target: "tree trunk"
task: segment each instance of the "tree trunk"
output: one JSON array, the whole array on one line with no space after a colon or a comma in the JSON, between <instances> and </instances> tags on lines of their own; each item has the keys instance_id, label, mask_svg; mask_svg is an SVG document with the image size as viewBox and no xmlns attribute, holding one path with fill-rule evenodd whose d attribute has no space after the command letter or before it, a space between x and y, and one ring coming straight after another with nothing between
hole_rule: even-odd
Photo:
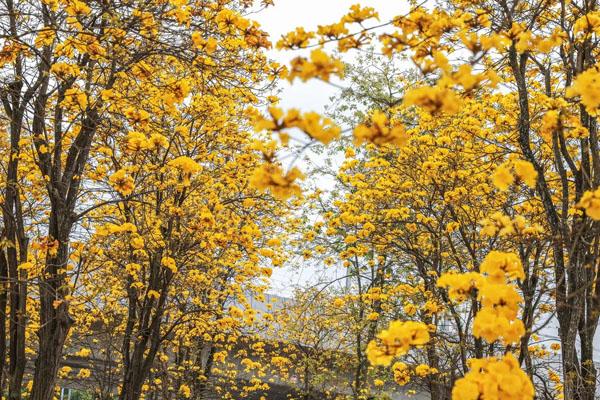
<instances>
[{"instance_id":1,"label":"tree trunk","mask_svg":"<svg viewBox=\"0 0 600 400\"><path fill-rule=\"evenodd\" d=\"M172 277L172 271L161 271L160 259L162 258L162 253L158 253L150 260L151 274L149 289L160 291L161 295L157 301L148 297L142 300L142 305L139 314L131 311L131 307L135 307L138 302L137 297L130 298L130 311L129 316L137 319L138 328L137 333L134 337L139 338L134 342L132 355L125 363L124 377L121 392L119 396L119 400L139 400L141 396L141 389L148 376L161 344L161 328L165 305L167 298L167 290ZM126 352L123 354L129 354L130 342L125 342L123 347ZM128 320L128 325L133 327L136 322Z\"/></svg>"},{"instance_id":2,"label":"tree trunk","mask_svg":"<svg viewBox=\"0 0 600 400\"><path fill-rule=\"evenodd\" d=\"M6 362L6 345L7 341L6 328L7 303L9 286L7 265L4 250L0 248L0 336L0 397L4 396L4 373Z\"/></svg>"},{"instance_id":3,"label":"tree trunk","mask_svg":"<svg viewBox=\"0 0 600 400\"><path fill-rule=\"evenodd\" d=\"M68 262L68 234L63 234L70 231L69 224L63 225L64 229L57 229L55 224L60 225L55 221L50 222L50 232L63 232L58 240L58 249L55 255L48 253L45 269L45 277L40 280L40 320L41 326L38 332L39 340L39 347L35 367L31 400L49 400L53 398L56 379L62 357L63 348L73 322L69 314L69 306L65 298L68 293L66 278L63 271ZM48 241L54 236L50 235Z\"/></svg>"},{"instance_id":4,"label":"tree trunk","mask_svg":"<svg viewBox=\"0 0 600 400\"><path fill-rule=\"evenodd\" d=\"M205 398L206 392L209 384L209 380L211 376L214 362L214 355L216 351L216 347L210 343L208 344L209 348L205 363L203 363L203 353L204 345L202 344L203 340L200 338L198 345L198 351L197 351L195 364L198 369L203 371L203 375L202 379L198 378L194 380L194 395L197 400L201 400Z\"/></svg>"}]
</instances>

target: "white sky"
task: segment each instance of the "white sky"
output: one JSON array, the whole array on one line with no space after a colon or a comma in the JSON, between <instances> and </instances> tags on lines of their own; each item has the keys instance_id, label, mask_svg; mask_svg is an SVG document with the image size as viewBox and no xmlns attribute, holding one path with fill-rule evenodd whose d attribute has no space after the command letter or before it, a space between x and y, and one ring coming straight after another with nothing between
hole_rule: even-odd
<instances>
[{"instance_id":1,"label":"white sky","mask_svg":"<svg viewBox=\"0 0 600 400\"><path fill-rule=\"evenodd\" d=\"M409 7L407 0L274 0L276 4L254 15L253 19L259 22L264 30L270 34L273 45L277 42L283 34L293 31L297 27L301 26L308 30L316 30L317 26L338 22L343 15L347 13L352 5L360 2L361 6L370 6L379 12L381 22L390 20L395 16L407 11ZM291 86L286 82L282 83L281 105L284 109L294 107L307 111L322 111L330 96L334 94L336 89L330 85L317 81L311 81L304 83L297 81ZM273 50L268 53L272 58L283 64L289 65L289 60L299 55L299 51L281 51ZM347 56L346 60L352 60L352 51ZM370 23L375 23L372 19Z\"/></svg>"},{"instance_id":2,"label":"white sky","mask_svg":"<svg viewBox=\"0 0 600 400\"><path fill-rule=\"evenodd\" d=\"M264 30L269 33L270 39L274 45L282 35L293 30L300 25L307 30L316 30L317 26L338 22L341 17L348 12L350 6L359 2L363 6L373 7L379 14L381 22L391 20L393 16L401 14L407 11L409 7L407 0L276 0L274 5L250 17L259 22ZM304 111L311 111L324 112L324 107L328 102L330 97L335 94L338 89L326 83L314 80L304 83L297 79L292 86L286 82L281 82L280 105L283 109L298 108ZM288 267L275 269L272 278L272 292L282 295L290 295L293 286L309 284L319 279L318 275L333 278L344 275L344 270L332 267L323 273L300 262L301 266L293 269ZM288 66L291 59L301 54L300 51L278 51L274 49L268 53L271 58ZM318 183L321 189L327 190L331 181L319 179ZM346 61L352 61L353 57L352 51L344 56Z\"/></svg>"}]
</instances>

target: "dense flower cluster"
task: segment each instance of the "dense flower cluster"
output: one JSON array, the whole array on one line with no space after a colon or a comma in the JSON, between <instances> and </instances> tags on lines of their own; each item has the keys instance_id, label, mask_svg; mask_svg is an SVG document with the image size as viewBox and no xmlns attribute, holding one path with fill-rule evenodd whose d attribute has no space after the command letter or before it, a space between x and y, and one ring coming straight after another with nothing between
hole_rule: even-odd
<instances>
[{"instance_id":1,"label":"dense flower cluster","mask_svg":"<svg viewBox=\"0 0 600 400\"><path fill-rule=\"evenodd\" d=\"M359 124L354 130L355 143L360 144L366 142L373 143L377 145L390 144L398 146L403 146L408 141L409 137L401 123L397 122L392 123L386 114L376 109L372 114L369 121L364 124Z\"/></svg>"},{"instance_id":2,"label":"dense flower cluster","mask_svg":"<svg viewBox=\"0 0 600 400\"><path fill-rule=\"evenodd\" d=\"M497 251L491 251L480 264L479 273L473 272L461 274L444 274L438 280L439 286L448 288L449 296L456 301L464 301L475 294L473 289L477 289L477 297L481 304L481 308L474 318L473 334L477 337L482 337L491 343L501 338L507 344L515 343L521 338L525 331L522 321L517 318L519 308L522 298L510 282L515 280L524 278L524 272L519 258L516 254Z\"/></svg>"},{"instance_id":3,"label":"dense flower cluster","mask_svg":"<svg viewBox=\"0 0 600 400\"><path fill-rule=\"evenodd\" d=\"M518 362L514 356L510 353L501 358L472 359L470 363L470 371L462 378L457 381L452 391L452 399L471 400L483 399L498 400L525 400L533 398L534 393L534 389L530 379L520 368Z\"/></svg>"},{"instance_id":4,"label":"dense flower cluster","mask_svg":"<svg viewBox=\"0 0 600 400\"><path fill-rule=\"evenodd\" d=\"M584 209L587 215L591 218L595 220L600 220L600 188L593 191L588 191L584 193L581 199L578 204L578 206Z\"/></svg>"},{"instance_id":5,"label":"dense flower cluster","mask_svg":"<svg viewBox=\"0 0 600 400\"><path fill-rule=\"evenodd\" d=\"M430 338L427 325L419 322L407 321L408 322L398 321L392 321L388 328L379 333L376 340L370 342L367 347L367 355L369 360L372 365L376 365L389 366L394 358L406 354L409 350L411 346L420 346L426 344Z\"/></svg>"}]
</instances>

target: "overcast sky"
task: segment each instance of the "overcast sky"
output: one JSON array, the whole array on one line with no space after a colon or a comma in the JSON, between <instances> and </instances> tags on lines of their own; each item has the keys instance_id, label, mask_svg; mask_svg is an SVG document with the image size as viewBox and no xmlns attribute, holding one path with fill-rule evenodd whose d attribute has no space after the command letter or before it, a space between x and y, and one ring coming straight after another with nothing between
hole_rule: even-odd
<instances>
[{"instance_id":1,"label":"overcast sky","mask_svg":"<svg viewBox=\"0 0 600 400\"><path fill-rule=\"evenodd\" d=\"M407 0L274 0L276 4L254 15L254 19L259 22L264 30L270 34L273 45L277 42L282 35L293 30L297 27L301 26L308 30L315 30L318 25L324 25L338 22L342 16L348 12L350 6L359 2L363 6L370 6L376 9L380 15L380 21L387 21L409 9ZM325 83L314 81L303 83L297 80L293 85L282 83L281 106L285 108L294 107L309 111L322 111L330 96L334 94L336 89ZM268 53L272 58L282 63L289 65L289 60L297 56L299 51L281 51L273 50ZM352 60L352 52L345 55L347 61Z\"/></svg>"}]
</instances>

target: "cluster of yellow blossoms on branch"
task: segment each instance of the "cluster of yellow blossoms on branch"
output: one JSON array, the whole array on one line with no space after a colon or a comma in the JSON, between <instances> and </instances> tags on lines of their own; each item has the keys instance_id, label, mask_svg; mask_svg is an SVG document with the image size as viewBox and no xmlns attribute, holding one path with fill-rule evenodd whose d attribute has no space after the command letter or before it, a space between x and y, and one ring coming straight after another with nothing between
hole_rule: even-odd
<instances>
[{"instance_id":1,"label":"cluster of yellow blossoms on branch","mask_svg":"<svg viewBox=\"0 0 600 400\"><path fill-rule=\"evenodd\" d=\"M474 359L470 360L470 371L462 378L456 381L452 391L452 399L473 400L483 399L506 400L531 399L534 395L534 389L530 379L520 368L518 361L510 352L501 358L496 358Z\"/></svg>"},{"instance_id":2,"label":"cluster of yellow blossoms on branch","mask_svg":"<svg viewBox=\"0 0 600 400\"><path fill-rule=\"evenodd\" d=\"M438 280L438 285L449 288L449 296L456 301L463 301L472 296L477 290L477 297L481 304L481 308L475 317L473 333L476 337L484 337L490 344L500 339L507 345L517 343L525 332L523 322L517 318L519 304L522 300L512 281L525 278L521 262L517 254L493 251L485 257L479 268L480 272L471 272L463 274L444 274ZM529 399L533 397L534 389L530 379L520 368L518 362L510 352L500 359L495 358L473 359L470 363L470 371L462 378L457 381L453 389L453 399Z\"/></svg>"},{"instance_id":3,"label":"cluster of yellow blossoms on branch","mask_svg":"<svg viewBox=\"0 0 600 400\"><path fill-rule=\"evenodd\" d=\"M409 138L402 124L398 122L394 122L390 121L387 115L381 111L375 110L370 117L370 121L364 124L359 124L354 130L355 143L358 144L365 142L373 143L377 145L390 144L401 146L405 145Z\"/></svg>"},{"instance_id":4,"label":"cluster of yellow blossoms on branch","mask_svg":"<svg viewBox=\"0 0 600 400\"><path fill-rule=\"evenodd\" d=\"M330 119L322 116L315 112L310 112L302 113L296 109L289 109L286 114L282 109L275 107L269 107L270 118L266 118L260 115L255 117L254 125L256 132L266 130L279 133L281 141L285 144L289 141L289 134L283 130L296 128L299 129L312 139L316 140L324 144L328 144L333 140L339 138L341 129Z\"/></svg>"},{"instance_id":5,"label":"cluster of yellow blossoms on branch","mask_svg":"<svg viewBox=\"0 0 600 400\"><path fill-rule=\"evenodd\" d=\"M410 350L410 346L421 346L429 342L430 337L427 325L420 322L408 321L392 321L387 329L382 331L377 335L377 339L369 342L366 350L368 358L372 365L376 365L389 366L394 358L404 355Z\"/></svg>"},{"instance_id":6,"label":"cluster of yellow blossoms on branch","mask_svg":"<svg viewBox=\"0 0 600 400\"><path fill-rule=\"evenodd\" d=\"M475 317L473 332L476 337L482 337L491 343L501 338L504 343L508 345L517 342L524 333L524 325L517 317L519 306L522 300L511 281L525 277L520 260L516 254L497 251L492 251L485 258L480 266L480 272L470 272L462 274L445 273L438 280L438 286L449 288L449 296L456 301L464 301L477 292L477 297L481 304L481 308Z\"/></svg>"}]
</instances>

